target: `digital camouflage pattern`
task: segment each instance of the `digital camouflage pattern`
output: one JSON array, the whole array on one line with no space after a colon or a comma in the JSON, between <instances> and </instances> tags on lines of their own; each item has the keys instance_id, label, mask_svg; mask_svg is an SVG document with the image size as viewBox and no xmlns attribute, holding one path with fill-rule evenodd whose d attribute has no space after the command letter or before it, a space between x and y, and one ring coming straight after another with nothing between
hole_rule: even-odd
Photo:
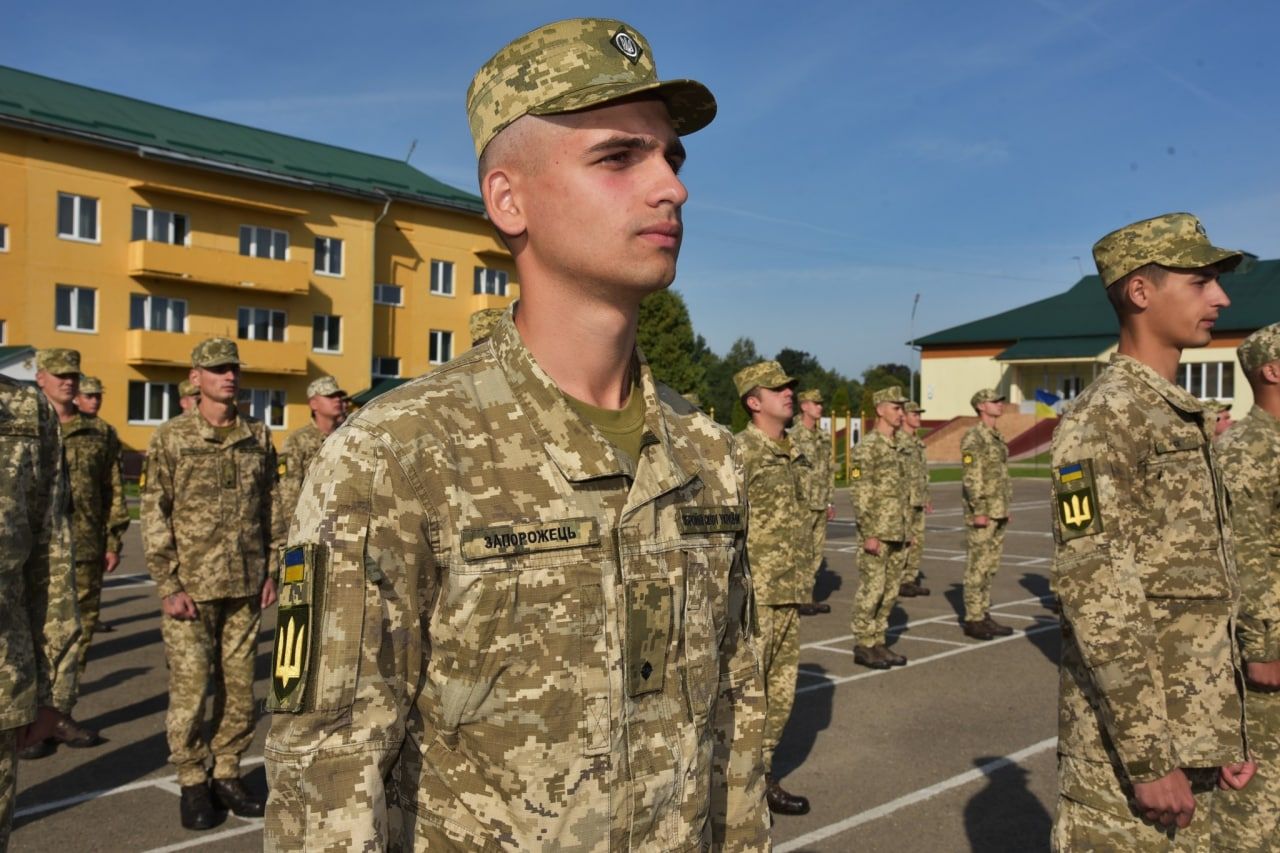
<instances>
[{"instance_id":1,"label":"digital camouflage pattern","mask_svg":"<svg viewBox=\"0 0 1280 853\"><path fill-rule=\"evenodd\" d=\"M1236 635L1244 662L1280 661L1280 569L1275 560L1280 551L1280 421L1257 405L1221 437L1217 446L1225 486L1230 497L1231 524L1241 591ZM1214 808L1215 837L1222 840L1224 850L1267 850L1280 836L1280 695L1250 687L1247 697L1247 729L1249 750L1258 764L1258 772L1245 790L1221 795ZM1244 343L1277 327L1273 326L1252 335Z\"/></svg>"},{"instance_id":2,"label":"digital camouflage pattern","mask_svg":"<svg viewBox=\"0 0 1280 853\"><path fill-rule=\"evenodd\" d=\"M486 308L475 311L469 316L468 325L473 347L478 345L489 339L492 331L505 312L506 309Z\"/></svg>"},{"instance_id":3,"label":"digital camouflage pattern","mask_svg":"<svg viewBox=\"0 0 1280 853\"><path fill-rule=\"evenodd\" d=\"M913 430L904 429L899 432L895 443L902 454L907 471L908 489L908 504L910 508L908 532L911 543L906 552L904 568L900 583L914 582L920 575L926 522L926 507L929 503L929 473L925 443Z\"/></svg>"},{"instance_id":4,"label":"digital camouflage pattern","mask_svg":"<svg viewBox=\"0 0 1280 853\"><path fill-rule=\"evenodd\" d=\"M911 487L908 470L898 446L899 432L891 439L875 429L869 431L855 449L850 459L850 493L859 540L875 538L881 542L880 554L871 554L861 549L858 556L859 585L855 595L851 617L851 628L857 646L872 646L886 642L889 616L898 597L899 581L904 571L910 531L911 511L909 501Z\"/></svg>"},{"instance_id":5,"label":"digital camouflage pattern","mask_svg":"<svg viewBox=\"0 0 1280 853\"><path fill-rule=\"evenodd\" d=\"M468 117L477 157L500 131L523 115L552 115L594 107L642 93L651 93L665 101L677 134L688 135L710 124L716 113L716 101L708 89L700 83L685 79L660 81L648 41L634 29L619 20L580 18L546 24L512 41L479 69L469 87L466 99Z\"/></svg>"},{"instance_id":6,"label":"digital camouflage pattern","mask_svg":"<svg viewBox=\"0 0 1280 853\"><path fill-rule=\"evenodd\" d=\"M179 384L179 394L183 397L198 397L200 394L199 388L188 379L184 379Z\"/></svg>"},{"instance_id":7,"label":"digital camouflage pattern","mask_svg":"<svg viewBox=\"0 0 1280 853\"><path fill-rule=\"evenodd\" d=\"M1237 349L1237 356L1244 374L1250 375L1266 364L1280 359L1280 322L1265 327L1249 335Z\"/></svg>"},{"instance_id":8,"label":"digital camouflage pattern","mask_svg":"<svg viewBox=\"0 0 1280 853\"><path fill-rule=\"evenodd\" d=\"M1226 795L1217 790L1217 769L1188 769L1187 774L1196 806L1195 816L1187 828L1165 833L1145 824L1135 833L1135 818L1059 796L1051 839L1051 850L1055 853L1078 853L1100 851L1120 853L1207 853L1236 849L1222 846L1209 815L1216 812ZM1252 848L1260 851L1267 848Z\"/></svg>"},{"instance_id":9,"label":"digital camouflage pattern","mask_svg":"<svg viewBox=\"0 0 1280 853\"><path fill-rule=\"evenodd\" d=\"M981 403L1005 401L1006 397L997 390L992 388L983 388L971 395L970 406L976 410Z\"/></svg>"},{"instance_id":10,"label":"digital camouflage pattern","mask_svg":"<svg viewBox=\"0 0 1280 853\"><path fill-rule=\"evenodd\" d=\"M739 370L733 378L737 394L740 398L757 387L768 389L778 389L792 384L797 381L786 374L780 364L776 361L762 361Z\"/></svg>"},{"instance_id":11,"label":"digital camouflage pattern","mask_svg":"<svg viewBox=\"0 0 1280 853\"><path fill-rule=\"evenodd\" d=\"M192 351L192 366L196 368L208 368L231 364L240 364L237 344L228 338L216 337L201 341Z\"/></svg>"},{"instance_id":12,"label":"digital camouflage pattern","mask_svg":"<svg viewBox=\"0 0 1280 853\"><path fill-rule=\"evenodd\" d=\"M834 468L831 451L831 435L818 425L811 429L805 426L798 418L787 434L792 443L809 463L805 486L812 530L813 552L812 565L815 572L819 570L824 558L827 527L827 509L831 502L834 489Z\"/></svg>"},{"instance_id":13,"label":"digital camouflage pattern","mask_svg":"<svg viewBox=\"0 0 1280 853\"><path fill-rule=\"evenodd\" d=\"M799 611L793 606L756 605L761 668L764 677L766 713L762 749L764 774L772 776L774 755L793 709L799 661Z\"/></svg>"},{"instance_id":14,"label":"digital camouflage pattern","mask_svg":"<svg viewBox=\"0 0 1280 853\"><path fill-rule=\"evenodd\" d=\"M12 825L17 784L16 773L18 760L17 753L17 729L2 729L0 733L0 850L7 851Z\"/></svg>"},{"instance_id":15,"label":"digital camouflage pattern","mask_svg":"<svg viewBox=\"0 0 1280 853\"><path fill-rule=\"evenodd\" d=\"M82 374L80 379L79 388L79 393L83 395L102 394L104 389L101 380L97 377L90 376Z\"/></svg>"},{"instance_id":16,"label":"digital camouflage pattern","mask_svg":"<svg viewBox=\"0 0 1280 853\"><path fill-rule=\"evenodd\" d=\"M901 386L895 384L878 390L873 393L873 405L877 406L883 403L893 403L904 404L909 401Z\"/></svg>"},{"instance_id":17,"label":"digital camouflage pattern","mask_svg":"<svg viewBox=\"0 0 1280 853\"><path fill-rule=\"evenodd\" d=\"M981 621L990 609L990 585L1000 563L1012 496L1012 486L1007 463L1007 446L998 430L980 422L965 432L960 445L963 470L962 492L966 530L966 566L964 578L965 621ZM985 527L976 527L973 522L977 516L987 516L989 520ZM996 401L975 395L975 403Z\"/></svg>"},{"instance_id":18,"label":"digital camouflage pattern","mask_svg":"<svg viewBox=\"0 0 1280 853\"><path fill-rule=\"evenodd\" d=\"M79 351L65 348L46 348L38 351L36 357L36 364L37 370L42 370L54 375L79 374L81 361Z\"/></svg>"},{"instance_id":19,"label":"digital camouflage pattern","mask_svg":"<svg viewBox=\"0 0 1280 853\"><path fill-rule=\"evenodd\" d=\"M1134 223L1112 232L1097 241L1093 248L1093 256L1103 284L1109 286L1145 265L1153 263L1176 269L1194 269L1214 265L1224 272L1234 269L1244 257L1240 251L1218 248L1210 242L1203 226L1196 217L1188 213L1171 213Z\"/></svg>"},{"instance_id":20,"label":"digital camouflage pattern","mask_svg":"<svg viewBox=\"0 0 1280 853\"><path fill-rule=\"evenodd\" d=\"M307 472L325 440L326 435L312 421L286 437L277 465L279 498L278 504L282 516L278 525L277 535L280 542L285 538L295 513L298 501Z\"/></svg>"},{"instance_id":21,"label":"digital camouflage pattern","mask_svg":"<svg viewBox=\"0 0 1280 853\"><path fill-rule=\"evenodd\" d=\"M265 754L270 785L265 842L268 850L433 849L768 849L769 839L762 776L763 691L750 633L751 581L744 552L746 491L740 462L728 433L653 379L642 359L635 363L645 403L645 448L635 464L621 457L567 402L526 349L508 316L488 343L366 405L324 444L302 495L285 560L281 612L308 607L314 643L285 647L278 628L271 704L298 708L274 716Z\"/></svg>"},{"instance_id":22,"label":"digital camouflage pattern","mask_svg":"<svg viewBox=\"0 0 1280 853\"><path fill-rule=\"evenodd\" d=\"M1156 780L1175 768L1210 768L1245 759L1243 704L1236 680L1241 677L1232 638L1238 588L1225 497L1212 446L1213 427L1196 399L1133 358L1116 354L1107 369L1078 398L1056 429L1052 446L1055 551L1052 583L1062 605L1063 629L1059 716L1059 794L1067 799L1110 814L1130 829L1129 849L1159 843L1160 833L1132 814L1126 794L1130 783Z\"/></svg>"}]
</instances>

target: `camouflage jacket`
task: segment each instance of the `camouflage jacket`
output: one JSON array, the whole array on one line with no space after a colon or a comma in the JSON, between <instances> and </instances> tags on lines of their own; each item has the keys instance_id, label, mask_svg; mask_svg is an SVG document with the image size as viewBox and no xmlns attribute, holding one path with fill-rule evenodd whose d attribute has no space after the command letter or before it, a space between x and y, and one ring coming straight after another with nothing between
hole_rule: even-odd
<instances>
[{"instance_id":1,"label":"camouflage jacket","mask_svg":"<svg viewBox=\"0 0 1280 853\"><path fill-rule=\"evenodd\" d=\"M872 538L892 542L903 542L910 538L910 474L903 454L899 449L897 435L894 439L887 438L876 428L867 432L852 454L850 470L850 491L854 514L860 537L864 540Z\"/></svg>"},{"instance_id":2,"label":"camouflage jacket","mask_svg":"<svg viewBox=\"0 0 1280 853\"><path fill-rule=\"evenodd\" d=\"M70 485L71 523L75 559L79 562L101 562L105 552L121 553L122 538L130 523L123 488L121 445L115 429L100 418L78 415L71 420L60 425Z\"/></svg>"},{"instance_id":3,"label":"camouflage jacket","mask_svg":"<svg viewBox=\"0 0 1280 853\"><path fill-rule=\"evenodd\" d=\"M1224 492L1212 446L1213 424L1196 399L1133 358L1115 355L1109 368L1084 391L1058 425L1053 440L1054 586L1063 607L1059 752L1066 760L1059 788L1065 796L1090 804L1100 788L1097 778L1113 774L1129 781L1151 781L1178 767L1212 767L1244 759L1243 706L1232 634L1238 589Z\"/></svg>"},{"instance_id":4,"label":"camouflage jacket","mask_svg":"<svg viewBox=\"0 0 1280 853\"><path fill-rule=\"evenodd\" d=\"M80 633L58 420L42 393L0 375L0 731L27 725L35 718L37 706L52 706L68 713L75 697L77 673L75 646Z\"/></svg>"},{"instance_id":5,"label":"camouflage jacket","mask_svg":"<svg viewBox=\"0 0 1280 853\"><path fill-rule=\"evenodd\" d=\"M907 469L908 483L908 503L913 508L922 510L929 502L929 471L924 441L913 432L899 431L896 443L903 457Z\"/></svg>"},{"instance_id":6,"label":"camouflage jacket","mask_svg":"<svg viewBox=\"0 0 1280 853\"><path fill-rule=\"evenodd\" d=\"M965 521L970 524L978 515L996 519L1009 518L1012 499L1012 487L1007 465L1008 449L999 431L980 422L965 433L960 444L963 469L962 489Z\"/></svg>"},{"instance_id":7,"label":"camouflage jacket","mask_svg":"<svg viewBox=\"0 0 1280 853\"><path fill-rule=\"evenodd\" d=\"M324 444L307 480L286 551L269 706L275 711L265 753L271 790L266 819L266 849L667 850L768 849L769 830L762 774L763 688L750 634L751 583L745 557L745 487L731 436L638 365L646 405L644 451L633 466L577 414L527 350L507 314L486 343L364 407Z\"/></svg>"},{"instance_id":8,"label":"camouflage jacket","mask_svg":"<svg viewBox=\"0 0 1280 853\"><path fill-rule=\"evenodd\" d=\"M1244 660L1252 662L1280 660L1280 553L1280 421L1255 404L1247 416L1222 435L1218 445L1218 454L1229 496L1236 559L1241 589L1237 633Z\"/></svg>"},{"instance_id":9,"label":"camouflage jacket","mask_svg":"<svg viewBox=\"0 0 1280 853\"><path fill-rule=\"evenodd\" d=\"M146 565L162 597L184 590L196 601L255 596L261 591L273 545L273 498L277 464L269 429L261 420L240 415L230 436L220 441L214 427L196 410L158 426L151 440L140 485L142 494L141 515Z\"/></svg>"},{"instance_id":10,"label":"camouflage jacket","mask_svg":"<svg viewBox=\"0 0 1280 853\"><path fill-rule=\"evenodd\" d=\"M282 542L287 535L308 469L327 437L315 425L313 421L291 433L285 440L278 464L279 483L278 487L280 494L278 505L281 509L278 533Z\"/></svg>"},{"instance_id":11,"label":"camouflage jacket","mask_svg":"<svg viewBox=\"0 0 1280 853\"><path fill-rule=\"evenodd\" d=\"M831 435L817 425L812 430L806 427L798 420L786 433L793 444L797 446L807 463L808 476L805 484L810 510L825 512L830 503L834 487L834 474L831 456Z\"/></svg>"},{"instance_id":12,"label":"camouflage jacket","mask_svg":"<svg viewBox=\"0 0 1280 853\"><path fill-rule=\"evenodd\" d=\"M807 487L812 477L811 468L801 448L793 442L782 444L770 438L750 423L737 437L746 472L747 500L750 519L748 545L756 602L763 605L781 605L805 603L812 599L812 524Z\"/></svg>"}]
</instances>

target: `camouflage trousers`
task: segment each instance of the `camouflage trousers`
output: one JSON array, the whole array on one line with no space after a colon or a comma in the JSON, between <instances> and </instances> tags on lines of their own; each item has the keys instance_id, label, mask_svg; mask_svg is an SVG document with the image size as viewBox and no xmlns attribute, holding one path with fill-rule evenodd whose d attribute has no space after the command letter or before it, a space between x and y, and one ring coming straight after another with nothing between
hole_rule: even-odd
<instances>
[{"instance_id":1,"label":"camouflage trousers","mask_svg":"<svg viewBox=\"0 0 1280 853\"><path fill-rule=\"evenodd\" d=\"M176 766L179 785L201 784L206 778L206 764L212 754L214 778L231 779L239 776L239 759L252 740L255 725L254 666L260 621L259 600L255 597L198 601L198 618L191 621L162 617L162 631L169 670L170 698L165 724L171 763ZM207 744L203 732L205 697L211 687L213 692L212 737Z\"/></svg>"},{"instance_id":2,"label":"camouflage trousers","mask_svg":"<svg viewBox=\"0 0 1280 853\"><path fill-rule=\"evenodd\" d=\"M813 570L815 574L820 570L825 559L825 548L827 537L827 512L825 508L813 512L813 537L814 549Z\"/></svg>"},{"instance_id":3,"label":"camouflage trousers","mask_svg":"<svg viewBox=\"0 0 1280 853\"><path fill-rule=\"evenodd\" d=\"M16 792L17 742L17 729L0 730L0 853L7 850L12 825Z\"/></svg>"},{"instance_id":4,"label":"camouflage trousers","mask_svg":"<svg viewBox=\"0 0 1280 853\"><path fill-rule=\"evenodd\" d=\"M1250 750L1258 766L1257 773L1244 790L1219 792L1215 801L1214 820L1214 849L1226 851L1268 851L1280 848L1280 728L1280 694L1249 690L1247 697L1247 731Z\"/></svg>"},{"instance_id":5,"label":"camouflage trousers","mask_svg":"<svg viewBox=\"0 0 1280 853\"><path fill-rule=\"evenodd\" d=\"M859 585L855 595L851 620L851 628L856 646L871 646L886 643L889 616L897 600L899 584L908 550L904 542L892 542L881 540L880 554L876 555L861 551L858 557Z\"/></svg>"},{"instance_id":6,"label":"camouflage trousers","mask_svg":"<svg viewBox=\"0 0 1280 853\"><path fill-rule=\"evenodd\" d=\"M900 583L914 582L921 576L921 570L925 528L925 507L912 507L911 524L908 532L911 538L911 545L906 549L905 564Z\"/></svg>"},{"instance_id":7,"label":"camouflage trousers","mask_svg":"<svg viewBox=\"0 0 1280 853\"><path fill-rule=\"evenodd\" d=\"M980 621L986 616L990 608L990 591L991 581L1000 563L1008 520L991 518L985 528L966 524L967 559L964 580L963 595L966 621Z\"/></svg>"},{"instance_id":8,"label":"camouflage trousers","mask_svg":"<svg viewBox=\"0 0 1280 853\"><path fill-rule=\"evenodd\" d=\"M100 558L92 561L76 561L75 566L77 601L80 616L81 632L76 649L80 685L84 683L84 676L90 644L100 619L100 606L104 572L104 561Z\"/></svg>"},{"instance_id":9,"label":"camouflage trousers","mask_svg":"<svg viewBox=\"0 0 1280 853\"><path fill-rule=\"evenodd\" d=\"M760 630L761 662L766 698L766 715L763 740L763 755L766 774L771 772L773 756L794 705L799 655L798 611L795 606L758 605L757 618Z\"/></svg>"}]
</instances>

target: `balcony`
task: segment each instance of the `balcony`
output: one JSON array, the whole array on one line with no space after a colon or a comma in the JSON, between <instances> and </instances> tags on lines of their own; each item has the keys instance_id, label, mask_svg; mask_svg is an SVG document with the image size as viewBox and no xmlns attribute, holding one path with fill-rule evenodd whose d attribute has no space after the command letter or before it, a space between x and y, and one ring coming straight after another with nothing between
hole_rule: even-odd
<instances>
[{"instance_id":1,"label":"balcony","mask_svg":"<svg viewBox=\"0 0 1280 853\"><path fill-rule=\"evenodd\" d=\"M286 295L306 294L309 288L309 271L306 264L300 261L282 261L244 256L237 253L198 247L189 247L149 241L134 241L129 246L128 263L131 276L174 282L197 284Z\"/></svg>"},{"instance_id":2,"label":"balcony","mask_svg":"<svg viewBox=\"0 0 1280 853\"><path fill-rule=\"evenodd\" d=\"M126 333L126 360L130 365L141 366L190 367L192 350L199 341L214 335L210 333L184 334L134 329ZM248 340L236 340L244 373L306 375L309 341L279 342Z\"/></svg>"}]
</instances>

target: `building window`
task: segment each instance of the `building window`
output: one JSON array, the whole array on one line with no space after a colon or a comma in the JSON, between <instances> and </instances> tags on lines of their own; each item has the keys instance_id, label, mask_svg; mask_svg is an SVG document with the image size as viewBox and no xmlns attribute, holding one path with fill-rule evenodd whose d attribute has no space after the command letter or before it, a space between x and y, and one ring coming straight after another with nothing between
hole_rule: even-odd
<instances>
[{"instance_id":1,"label":"building window","mask_svg":"<svg viewBox=\"0 0 1280 853\"><path fill-rule=\"evenodd\" d=\"M429 361L433 364L442 364L448 362L452 357L452 350L453 332L444 330L429 330Z\"/></svg>"},{"instance_id":2,"label":"building window","mask_svg":"<svg viewBox=\"0 0 1280 853\"><path fill-rule=\"evenodd\" d=\"M479 295L493 295L506 297L507 293L508 276L506 271L481 267L475 267L474 294Z\"/></svg>"},{"instance_id":3,"label":"building window","mask_svg":"<svg viewBox=\"0 0 1280 853\"><path fill-rule=\"evenodd\" d=\"M402 286L390 284L374 284L374 300L375 304L395 306L401 306L403 302Z\"/></svg>"},{"instance_id":4,"label":"building window","mask_svg":"<svg viewBox=\"0 0 1280 853\"><path fill-rule=\"evenodd\" d=\"M270 428L285 428L285 391L277 389L263 389L241 388L238 394L238 400L241 409L251 416L263 420Z\"/></svg>"},{"instance_id":5,"label":"building window","mask_svg":"<svg viewBox=\"0 0 1280 853\"><path fill-rule=\"evenodd\" d=\"M186 332L187 300L143 294L130 294L130 329L182 333Z\"/></svg>"},{"instance_id":6,"label":"building window","mask_svg":"<svg viewBox=\"0 0 1280 853\"><path fill-rule=\"evenodd\" d=\"M0 224L0 252L7 252L9 249L8 230L8 226L4 224Z\"/></svg>"},{"instance_id":7,"label":"building window","mask_svg":"<svg viewBox=\"0 0 1280 853\"><path fill-rule=\"evenodd\" d=\"M188 225L186 215L134 205L133 209L132 240L137 241L144 240L177 245L187 245Z\"/></svg>"},{"instance_id":8,"label":"building window","mask_svg":"<svg viewBox=\"0 0 1280 853\"><path fill-rule=\"evenodd\" d=\"M96 331L96 289L66 285L58 285L56 291L55 324L58 331L92 332Z\"/></svg>"},{"instance_id":9,"label":"building window","mask_svg":"<svg viewBox=\"0 0 1280 853\"><path fill-rule=\"evenodd\" d=\"M178 385L174 383L165 383L130 381L128 385L128 419L131 424L159 424L182 412L179 403Z\"/></svg>"},{"instance_id":10,"label":"building window","mask_svg":"<svg viewBox=\"0 0 1280 853\"><path fill-rule=\"evenodd\" d=\"M94 242L99 242L98 199L90 197L59 192L58 197L57 224L59 237L66 239Z\"/></svg>"},{"instance_id":11,"label":"building window","mask_svg":"<svg viewBox=\"0 0 1280 853\"><path fill-rule=\"evenodd\" d=\"M315 272L326 275L341 277L343 273L343 241L337 238L317 237L315 241L315 255L314 268Z\"/></svg>"},{"instance_id":12,"label":"building window","mask_svg":"<svg viewBox=\"0 0 1280 853\"><path fill-rule=\"evenodd\" d=\"M242 339L280 342L285 340L286 316L285 312L280 310L242 307L238 309L238 337Z\"/></svg>"},{"instance_id":13,"label":"building window","mask_svg":"<svg viewBox=\"0 0 1280 853\"><path fill-rule=\"evenodd\" d=\"M7 321L0 319L0 345L7 345Z\"/></svg>"},{"instance_id":14,"label":"building window","mask_svg":"<svg viewBox=\"0 0 1280 853\"><path fill-rule=\"evenodd\" d=\"M313 316L313 350L318 352L335 353L341 352L341 317L336 315L326 315L318 314Z\"/></svg>"},{"instance_id":15,"label":"building window","mask_svg":"<svg viewBox=\"0 0 1280 853\"><path fill-rule=\"evenodd\" d=\"M431 260L431 269L430 292L437 295L454 296L454 263L449 261Z\"/></svg>"},{"instance_id":16,"label":"building window","mask_svg":"<svg viewBox=\"0 0 1280 853\"><path fill-rule=\"evenodd\" d=\"M241 225L240 230L240 254L252 257L280 260L288 260L289 239L287 232L257 226Z\"/></svg>"},{"instance_id":17,"label":"building window","mask_svg":"<svg viewBox=\"0 0 1280 853\"><path fill-rule=\"evenodd\" d=\"M1198 399L1217 399L1228 400L1234 398L1234 362L1206 362L1204 363L1184 363L1179 365L1176 383Z\"/></svg>"},{"instance_id":18,"label":"building window","mask_svg":"<svg viewBox=\"0 0 1280 853\"><path fill-rule=\"evenodd\" d=\"M399 357L374 356L372 362L372 375L375 379L382 378L395 378L399 377L400 367L400 361Z\"/></svg>"}]
</instances>

